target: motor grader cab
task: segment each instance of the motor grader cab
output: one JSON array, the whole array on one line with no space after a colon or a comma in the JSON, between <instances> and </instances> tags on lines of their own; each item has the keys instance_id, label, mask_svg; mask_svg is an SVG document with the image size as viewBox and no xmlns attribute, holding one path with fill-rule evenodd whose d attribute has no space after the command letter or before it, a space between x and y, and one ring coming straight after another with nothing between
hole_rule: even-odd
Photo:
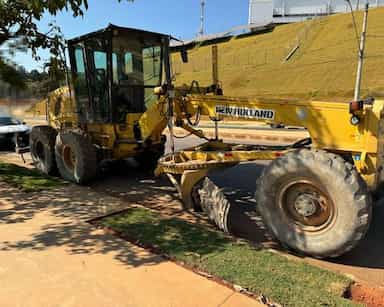
<instances>
[{"instance_id":1,"label":"motor grader cab","mask_svg":"<svg viewBox=\"0 0 384 307\"><path fill-rule=\"evenodd\" d=\"M168 57L169 36L138 30L124 28L111 25L106 29L73 39L68 42L69 53L71 65L73 85L75 94L77 114L80 125L97 124L125 124L130 125L134 123L127 123L127 115L132 114L142 114L157 101L153 89L162 84L164 74L170 67L164 65L163 60Z\"/></svg>"},{"instance_id":2,"label":"motor grader cab","mask_svg":"<svg viewBox=\"0 0 384 307\"><path fill-rule=\"evenodd\" d=\"M166 122L158 105L159 96L154 93L154 88L161 86L165 88L171 85L169 58L169 36L162 34L110 25L105 29L72 39L67 42L71 67L71 86L52 93L48 99L48 110L49 126L34 127L31 138L31 154L37 168L47 174L59 173L63 178L78 183L85 183L95 177L99 162L109 159L122 159L134 156L143 167L154 167L158 159L164 152L165 136L162 135Z\"/></svg>"}]
</instances>

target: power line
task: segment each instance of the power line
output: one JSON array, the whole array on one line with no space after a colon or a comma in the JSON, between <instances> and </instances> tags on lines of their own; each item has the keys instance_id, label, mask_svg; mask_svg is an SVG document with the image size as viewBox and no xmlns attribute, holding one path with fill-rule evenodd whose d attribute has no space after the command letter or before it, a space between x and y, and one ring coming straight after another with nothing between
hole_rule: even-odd
<instances>
[{"instance_id":1,"label":"power line","mask_svg":"<svg viewBox=\"0 0 384 307\"><path fill-rule=\"evenodd\" d=\"M205 32L205 5L206 1L205 0L201 0L200 3L201 8L200 25L199 35L200 37L204 36Z\"/></svg>"},{"instance_id":2,"label":"power line","mask_svg":"<svg viewBox=\"0 0 384 307\"><path fill-rule=\"evenodd\" d=\"M358 33L356 21L353 8L350 0L345 0L348 4L350 8L354 31L355 31L356 40L359 53L361 52L360 48L360 44L359 35ZM357 2L357 7L359 4L359 2Z\"/></svg>"}]
</instances>

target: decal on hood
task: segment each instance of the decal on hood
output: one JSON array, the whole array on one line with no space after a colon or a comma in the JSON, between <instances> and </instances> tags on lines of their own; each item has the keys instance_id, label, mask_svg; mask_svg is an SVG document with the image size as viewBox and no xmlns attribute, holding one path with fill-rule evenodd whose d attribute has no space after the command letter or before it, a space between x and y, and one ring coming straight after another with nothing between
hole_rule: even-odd
<instances>
[{"instance_id":1,"label":"decal on hood","mask_svg":"<svg viewBox=\"0 0 384 307\"><path fill-rule=\"evenodd\" d=\"M248 108L244 107L230 106L216 105L216 114L219 115L236 117L245 118L252 118L262 120L274 120L275 116L275 112L274 110L266 109L260 109Z\"/></svg>"}]
</instances>

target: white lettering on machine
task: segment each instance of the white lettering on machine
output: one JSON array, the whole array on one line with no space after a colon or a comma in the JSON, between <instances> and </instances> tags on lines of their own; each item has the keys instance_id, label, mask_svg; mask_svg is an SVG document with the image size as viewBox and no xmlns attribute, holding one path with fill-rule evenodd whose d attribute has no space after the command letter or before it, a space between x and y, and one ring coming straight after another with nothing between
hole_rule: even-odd
<instances>
[{"instance_id":1,"label":"white lettering on machine","mask_svg":"<svg viewBox=\"0 0 384 307\"><path fill-rule=\"evenodd\" d=\"M237 117L248 118L252 118L264 120L273 120L275 117L275 112L274 110L264 109L256 109L243 107L231 106L216 105L216 114L219 115Z\"/></svg>"}]
</instances>

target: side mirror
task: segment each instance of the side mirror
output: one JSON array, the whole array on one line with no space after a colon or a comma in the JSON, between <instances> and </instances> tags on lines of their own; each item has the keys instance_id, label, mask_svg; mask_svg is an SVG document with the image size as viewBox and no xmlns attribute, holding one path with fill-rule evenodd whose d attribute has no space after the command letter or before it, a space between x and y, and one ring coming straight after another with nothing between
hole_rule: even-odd
<instances>
[{"instance_id":1,"label":"side mirror","mask_svg":"<svg viewBox=\"0 0 384 307\"><path fill-rule=\"evenodd\" d=\"M180 53L181 55L182 61L183 63L187 63L189 62L188 57L188 53L187 49L182 49Z\"/></svg>"}]
</instances>

